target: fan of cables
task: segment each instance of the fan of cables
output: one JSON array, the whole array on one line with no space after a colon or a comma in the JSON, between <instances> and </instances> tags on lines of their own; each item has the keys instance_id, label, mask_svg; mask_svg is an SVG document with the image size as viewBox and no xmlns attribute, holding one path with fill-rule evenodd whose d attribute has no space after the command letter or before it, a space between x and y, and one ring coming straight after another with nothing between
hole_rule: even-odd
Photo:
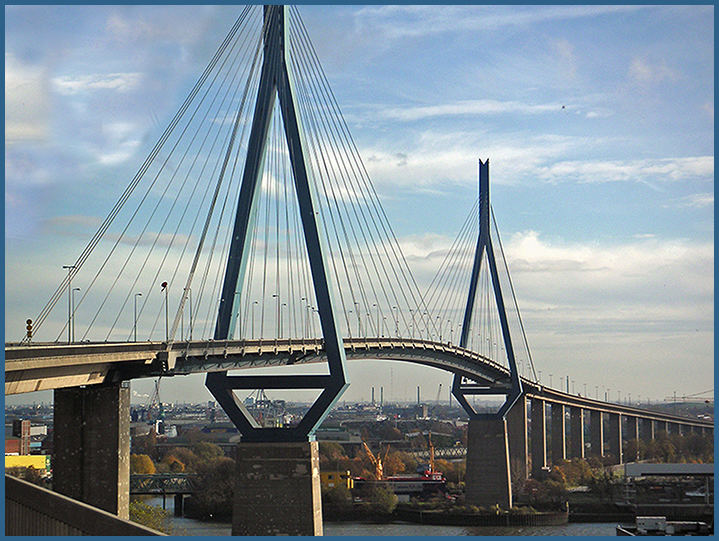
<instances>
[{"instance_id":1,"label":"fan of cables","mask_svg":"<svg viewBox=\"0 0 719 541\"><path fill-rule=\"evenodd\" d=\"M263 60L263 18L261 5L244 8L183 103L122 194L34 321L35 330L59 341L74 320L73 335L84 341L185 340L209 339L213 335L240 190ZM293 83L309 179L315 198L317 221L324 244L324 258L341 333L348 337L436 336L437 321L430 316L358 152L296 7L286 9L288 67ZM318 312L281 111L276 99L267 136L265 155L250 219L250 227L242 283L237 284L232 339L285 338L304 339L321 337ZM80 287L81 295L71 305L72 318L64 318L63 301L71 285Z\"/></svg>"}]
</instances>

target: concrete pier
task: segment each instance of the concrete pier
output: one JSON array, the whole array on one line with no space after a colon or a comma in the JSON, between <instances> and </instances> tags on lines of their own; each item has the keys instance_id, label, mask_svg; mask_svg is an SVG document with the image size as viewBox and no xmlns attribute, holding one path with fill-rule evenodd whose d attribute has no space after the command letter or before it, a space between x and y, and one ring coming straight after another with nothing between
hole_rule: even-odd
<instances>
[{"instance_id":1,"label":"concrete pier","mask_svg":"<svg viewBox=\"0 0 719 541\"><path fill-rule=\"evenodd\" d=\"M555 403L551 405L551 420L552 424L551 435L551 448L552 464L559 465L566 457L566 435L565 412L565 405Z\"/></svg>"},{"instance_id":2,"label":"concrete pier","mask_svg":"<svg viewBox=\"0 0 719 541\"><path fill-rule=\"evenodd\" d=\"M54 390L53 475L53 489L57 492L112 513L123 519L129 519L130 392L129 384L114 384L60 389Z\"/></svg>"},{"instance_id":3,"label":"concrete pier","mask_svg":"<svg viewBox=\"0 0 719 541\"><path fill-rule=\"evenodd\" d=\"M569 454L570 458L584 458L585 454L584 425L584 410L579 407L570 407L570 447Z\"/></svg>"},{"instance_id":4,"label":"concrete pier","mask_svg":"<svg viewBox=\"0 0 719 541\"><path fill-rule=\"evenodd\" d=\"M623 463L622 437L622 427L620 414L608 413L608 452L614 459L616 464L620 464Z\"/></svg>"},{"instance_id":5,"label":"concrete pier","mask_svg":"<svg viewBox=\"0 0 719 541\"><path fill-rule=\"evenodd\" d=\"M529 473L528 466L528 433L527 410L527 400L525 396L521 396L506 415L508 435L510 459L510 471L513 477L524 479L528 478Z\"/></svg>"},{"instance_id":6,"label":"concrete pier","mask_svg":"<svg viewBox=\"0 0 719 541\"><path fill-rule=\"evenodd\" d=\"M634 416L626 416L626 439L630 441L634 440L635 442L639 442L639 419ZM638 446L635 446L635 451L634 456L628 456L624 458L627 460L632 462L639 459Z\"/></svg>"},{"instance_id":7,"label":"concrete pier","mask_svg":"<svg viewBox=\"0 0 719 541\"><path fill-rule=\"evenodd\" d=\"M509 463L509 449L506 419L473 419L469 420L466 465L466 485L465 500L468 505L489 506L497 504L505 510L512 506L512 496Z\"/></svg>"},{"instance_id":8,"label":"concrete pier","mask_svg":"<svg viewBox=\"0 0 719 541\"><path fill-rule=\"evenodd\" d=\"M532 397L531 404L531 445L532 467L532 473L534 477L538 477L543 468L547 466L546 424L546 401Z\"/></svg>"},{"instance_id":9,"label":"concrete pier","mask_svg":"<svg viewBox=\"0 0 719 541\"><path fill-rule=\"evenodd\" d=\"M233 514L232 535L250 535L255 536L278 535L301 536L323 535L319 468L319 455L317 441L312 442L240 443L236 449L236 474Z\"/></svg>"},{"instance_id":10,"label":"concrete pier","mask_svg":"<svg viewBox=\"0 0 719 541\"><path fill-rule=\"evenodd\" d=\"M643 418L645 419L641 419L640 426L640 436L643 441L649 441L653 440L655 436L654 431L654 421L651 419L647 419Z\"/></svg>"},{"instance_id":11,"label":"concrete pier","mask_svg":"<svg viewBox=\"0 0 719 541\"><path fill-rule=\"evenodd\" d=\"M594 410L590 411L590 442L592 455L600 457L604 456L604 436L602 412Z\"/></svg>"}]
</instances>

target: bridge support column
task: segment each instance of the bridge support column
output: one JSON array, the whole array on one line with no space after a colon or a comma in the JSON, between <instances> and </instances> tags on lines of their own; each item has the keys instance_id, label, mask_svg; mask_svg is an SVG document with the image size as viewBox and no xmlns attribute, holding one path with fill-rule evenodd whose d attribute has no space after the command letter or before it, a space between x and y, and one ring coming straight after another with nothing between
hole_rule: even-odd
<instances>
[{"instance_id":1,"label":"bridge support column","mask_svg":"<svg viewBox=\"0 0 719 541\"><path fill-rule=\"evenodd\" d=\"M551 435L551 443L552 465L559 465L562 461L566 459L566 436L565 409L564 405L554 403L551 406L551 420L552 424Z\"/></svg>"},{"instance_id":2,"label":"bridge support column","mask_svg":"<svg viewBox=\"0 0 719 541\"><path fill-rule=\"evenodd\" d=\"M647 442L653 440L655 436L654 433L654 424L653 420L649 419L641 419L640 428L640 436L643 441Z\"/></svg>"},{"instance_id":3,"label":"bridge support column","mask_svg":"<svg viewBox=\"0 0 719 541\"><path fill-rule=\"evenodd\" d=\"M184 515L184 494L179 493L174 495L174 516L181 517Z\"/></svg>"},{"instance_id":4,"label":"bridge support column","mask_svg":"<svg viewBox=\"0 0 719 541\"><path fill-rule=\"evenodd\" d=\"M540 476L543 468L547 466L546 426L546 401L532 397L531 404L531 445L532 467L532 474L535 478Z\"/></svg>"},{"instance_id":5,"label":"bridge support column","mask_svg":"<svg viewBox=\"0 0 719 541\"><path fill-rule=\"evenodd\" d=\"M524 479L528 479L528 445L527 400L525 396L521 396L506 415L508 435L510 459L510 467L511 477Z\"/></svg>"},{"instance_id":6,"label":"bridge support column","mask_svg":"<svg viewBox=\"0 0 719 541\"><path fill-rule=\"evenodd\" d=\"M667 421L655 421L655 437L657 437L659 433L664 433L665 435L668 434L668 425Z\"/></svg>"},{"instance_id":7,"label":"bridge support column","mask_svg":"<svg viewBox=\"0 0 719 541\"><path fill-rule=\"evenodd\" d=\"M633 456L627 456L626 459L630 461L635 461L639 459L639 448L638 444L639 440L639 419L634 416L626 416L626 435L628 441L634 441L633 448Z\"/></svg>"},{"instance_id":8,"label":"bridge support column","mask_svg":"<svg viewBox=\"0 0 719 541\"><path fill-rule=\"evenodd\" d=\"M512 506L512 496L509 465L509 450L506 423L505 419L485 419L481 418L469 420L466 465L466 487L465 498L467 504L482 506L493 505L497 504L505 510Z\"/></svg>"},{"instance_id":9,"label":"bridge support column","mask_svg":"<svg viewBox=\"0 0 719 541\"><path fill-rule=\"evenodd\" d=\"M584 411L581 407L570 407L570 450L569 452L570 458L584 458L585 454L584 427Z\"/></svg>"},{"instance_id":10,"label":"bridge support column","mask_svg":"<svg viewBox=\"0 0 719 541\"><path fill-rule=\"evenodd\" d=\"M247 442L238 444L236 451L236 474L233 510L232 535L262 535L319 536L323 535L319 466L318 442Z\"/></svg>"},{"instance_id":11,"label":"bridge support column","mask_svg":"<svg viewBox=\"0 0 719 541\"><path fill-rule=\"evenodd\" d=\"M591 451L593 455L600 457L604 456L604 443L603 420L603 416L601 411L592 410L590 413L590 439Z\"/></svg>"},{"instance_id":12,"label":"bridge support column","mask_svg":"<svg viewBox=\"0 0 719 541\"><path fill-rule=\"evenodd\" d=\"M123 519L129 519L130 386L118 384L58 389L54 391L53 472L53 489L57 492L112 513Z\"/></svg>"},{"instance_id":13,"label":"bridge support column","mask_svg":"<svg viewBox=\"0 0 719 541\"><path fill-rule=\"evenodd\" d=\"M616 464L623 464L622 447L622 433L621 418L620 414L613 413L609 413L608 418L609 454L614 457Z\"/></svg>"}]
</instances>

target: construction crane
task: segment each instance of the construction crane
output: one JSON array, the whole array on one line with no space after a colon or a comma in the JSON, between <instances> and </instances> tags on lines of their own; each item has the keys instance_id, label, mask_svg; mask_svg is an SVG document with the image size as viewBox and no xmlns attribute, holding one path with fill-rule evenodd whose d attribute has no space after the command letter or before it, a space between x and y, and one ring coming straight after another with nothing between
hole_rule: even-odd
<instances>
[{"instance_id":1,"label":"construction crane","mask_svg":"<svg viewBox=\"0 0 719 541\"><path fill-rule=\"evenodd\" d=\"M375 475L378 480L384 480L383 460L379 452L376 457L370 449L366 442L362 441L363 447L370 460L375 467ZM385 460L389 451L389 447L388 445L385 455Z\"/></svg>"}]
</instances>

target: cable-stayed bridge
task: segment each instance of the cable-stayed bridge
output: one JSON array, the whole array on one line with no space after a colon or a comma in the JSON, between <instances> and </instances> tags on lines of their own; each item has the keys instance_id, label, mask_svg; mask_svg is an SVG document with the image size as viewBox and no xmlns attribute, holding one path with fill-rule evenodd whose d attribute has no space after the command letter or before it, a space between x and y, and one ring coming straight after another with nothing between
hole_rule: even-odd
<instances>
[{"instance_id":1,"label":"cable-stayed bridge","mask_svg":"<svg viewBox=\"0 0 719 541\"><path fill-rule=\"evenodd\" d=\"M467 478L467 501L511 506L510 466L526 476L568 456L584 456L587 413L592 452L621 460L624 440L654 437L655 430L710 432L711 424L576 396L539 385L489 198L489 161L479 162L479 196L428 288L418 286L367 172L297 10L283 6L245 7L181 106L107 216L33 321L22 341L6 345L6 394L55 389L56 490L123 515L126 510L122 451L127 445L122 420L130 399L124 382L137 378L207 373L206 385L243 435L237 451L238 477L236 508L281 505L298 510L296 499L309 499L310 507L276 519L281 526L268 526L264 510L233 525L233 533L318 533L315 431L349 384L346 360L379 359L422 364L454 373L453 394L470 417ZM285 428L262 427L234 392L249 389L314 389L318 396L298 425ZM120 450L120 462L108 467L106 453L81 452L102 426L114 427L106 445ZM108 486L80 486L76 479L97 467L109 468ZM498 397L504 402L496 412L477 411L468 397ZM326 373L288 374L282 367L324 362ZM270 376L243 375L241 368L274 367ZM288 491L273 480L296 481L297 491ZM547 407L551 408L551 445L547 445Z\"/></svg>"}]
</instances>

